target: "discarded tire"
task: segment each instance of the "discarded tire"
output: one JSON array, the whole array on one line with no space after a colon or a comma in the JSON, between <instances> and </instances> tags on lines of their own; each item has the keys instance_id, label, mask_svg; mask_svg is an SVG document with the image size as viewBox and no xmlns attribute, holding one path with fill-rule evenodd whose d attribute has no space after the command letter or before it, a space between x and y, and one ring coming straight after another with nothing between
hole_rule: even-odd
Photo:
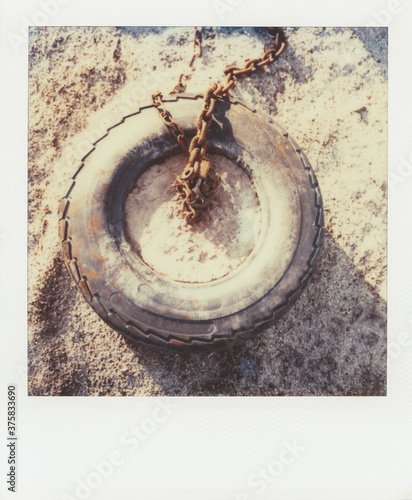
<instances>
[{"instance_id":1,"label":"discarded tire","mask_svg":"<svg viewBox=\"0 0 412 500\"><path fill-rule=\"evenodd\" d=\"M224 349L250 338L290 309L305 287L318 260L323 239L323 211L320 189L306 156L284 130L240 103L222 99L217 102L213 121L208 134L208 152L226 156L246 172L254 183L262 209L262 229L257 245L243 264L227 276L207 283L186 283L174 281L158 274L148 267L131 247L126 235L123 214L125 199L139 176L149 167L165 157L182 152L175 140L161 122L154 107L150 103L108 130L79 164L61 203L59 233L66 265L86 300L102 319L129 340L169 351L190 352ZM203 97L182 95L164 100L172 116L183 128L189 137L195 134L194 125Z\"/></svg>"}]
</instances>

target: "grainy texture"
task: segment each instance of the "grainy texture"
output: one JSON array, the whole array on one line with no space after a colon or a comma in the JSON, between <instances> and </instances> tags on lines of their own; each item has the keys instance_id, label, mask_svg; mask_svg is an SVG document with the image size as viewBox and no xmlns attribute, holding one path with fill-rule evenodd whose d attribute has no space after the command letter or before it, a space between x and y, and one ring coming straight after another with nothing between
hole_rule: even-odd
<instances>
[{"instance_id":1,"label":"grainy texture","mask_svg":"<svg viewBox=\"0 0 412 500\"><path fill-rule=\"evenodd\" d=\"M382 395L386 394L386 219L387 75L387 29L288 28L289 45L279 61L239 83L232 92L237 99L283 123L308 156L319 180L324 200L326 230L323 255L311 283L289 313L246 345L228 352L188 356L168 355L129 345L91 310L74 286L62 262L57 235L57 213L60 197L77 161L90 149L90 143L104 135L106 128L134 109L155 90L170 91L190 59L193 28L36 28L30 33L29 64L29 394L36 395ZM186 91L203 93L210 77L217 78L225 66L260 55L267 38L263 29L203 29L203 57L197 61Z\"/></svg>"},{"instance_id":2,"label":"grainy texture","mask_svg":"<svg viewBox=\"0 0 412 500\"><path fill-rule=\"evenodd\" d=\"M221 181L216 197L211 203L212 211L207 212L203 220L195 224L186 224L181 198L176 192L173 183L177 175L181 174L187 162L187 154L180 154L166 159L162 165L155 165L148 170L138 179L137 184L126 200L125 211L126 228L132 242L146 264L159 273L175 280L195 283L212 281L226 275L243 263L253 249L260 232L261 212L256 192L247 174L228 159L219 155L208 155L208 158L219 172Z\"/></svg>"}]
</instances>

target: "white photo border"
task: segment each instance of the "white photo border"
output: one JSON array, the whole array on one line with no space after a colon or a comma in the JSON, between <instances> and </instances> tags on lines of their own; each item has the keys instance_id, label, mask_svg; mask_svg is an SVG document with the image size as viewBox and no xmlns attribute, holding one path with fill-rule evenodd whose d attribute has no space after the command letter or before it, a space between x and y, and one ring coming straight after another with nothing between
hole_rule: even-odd
<instances>
[{"instance_id":1,"label":"white photo border","mask_svg":"<svg viewBox=\"0 0 412 500\"><path fill-rule=\"evenodd\" d=\"M412 332L412 240L410 226L412 207L412 175L400 169L400 157L412 158L412 113L410 48L412 44L411 7L406 0L288 1L217 0L166 2L51 0L1 0L0 58L1 112L0 250L1 404L1 497L31 500L86 498L105 499L226 499L241 500L273 498L300 500L412 500L412 362L412 346L408 340ZM14 51L9 36L27 37L27 27L34 25L107 25L126 26L131 24L151 26L162 25L187 26L194 25L260 26L270 24L289 26L389 26L389 143L388 158L389 180L399 178L393 190L389 190L389 225L388 344L390 361L388 365L388 395L384 397L176 398L126 398L28 397L26 376L27 356L27 251L27 44ZM18 433L18 488L13 497L6 487L6 395L9 384L17 387ZM258 488L252 490L245 478L256 472L250 464L251 459L273 470L285 469L275 484L257 494ZM131 440L130 428L155 425L158 430L153 439ZM87 492L87 479L97 482L104 477L104 487ZM64 484L55 484L62 470L70 470L71 479Z\"/></svg>"}]
</instances>

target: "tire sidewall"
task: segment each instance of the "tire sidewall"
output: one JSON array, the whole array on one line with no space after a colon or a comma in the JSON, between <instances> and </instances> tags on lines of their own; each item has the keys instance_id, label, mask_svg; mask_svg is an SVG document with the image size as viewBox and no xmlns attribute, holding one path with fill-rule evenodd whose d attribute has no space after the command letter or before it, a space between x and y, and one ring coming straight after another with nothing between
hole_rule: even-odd
<instances>
[{"instance_id":1,"label":"tire sidewall","mask_svg":"<svg viewBox=\"0 0 412 500\"><path fill-rule=\"evenodd\" d=\"M263 213L261 234L255 249L237 270L224 277L209 283L193 284L176 282L154 272L138 256L128 240L124 220L124 204L138 177L160 159L180 152L175 140L160 120L153 106L148 105L110 129L85 158L66 199L69 205L62 219L68 224L67 237L71 250L65 261L77 283L83 282L82 292L100 316L118 331L134 339L155 345L162 343L175 346L209 345L248 337L287 310L300 294L310 277L318 258L323 236L323 215L321 195L316 179L306 157L283 129L238 103L224 99L219 102L208 137L209 152L226 155L248 174L257 191ZM195 133L193 128L201 102L201 96L181 96L174 100L165 100L172 115L190 137ZM280 226L290 225L287 231L275 235L272 220L285 214ZM286 252L286 245L293 246Z\"/></svg>"}]
</instances>

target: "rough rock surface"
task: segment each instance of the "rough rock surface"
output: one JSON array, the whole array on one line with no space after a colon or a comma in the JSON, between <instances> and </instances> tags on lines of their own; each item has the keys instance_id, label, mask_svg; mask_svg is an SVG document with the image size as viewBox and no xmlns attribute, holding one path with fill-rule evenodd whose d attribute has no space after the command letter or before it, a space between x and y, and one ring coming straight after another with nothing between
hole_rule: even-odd
<instances>
[{"instance_id":1,"label":"rough rock surface","mask_svg":"<svg viewBox=\"0 0 412 500\"><path fill-rule=\"evenodd\" d=\"M322 257L311 283L290 312L248 344L229 352L186 356L168 355L129 345L91 310L71 281L61 257L57 235L57 212L59 200L76 160L90 150L90 143L104 135L106 128L134 110L158 88L166 94L175 86L179 74L186 69L192 53L193 28L76 28L48 27L33 29L30 35L29 60L29 394L34 395L382 395L386 394L386 261L387 187L386 176L387 150L387 30L383 28L288 28L289 45L279 61L247 79L240 80L232 92L236 98L284 125L308 156L318 178L324 200L326 233ZM195 61L195 70L188 81L187 92L204 92L210 79L220 77L225 66L260 56L267 38L263 28L203 28L203 57Z\"/></svg>"}]
</instances>

